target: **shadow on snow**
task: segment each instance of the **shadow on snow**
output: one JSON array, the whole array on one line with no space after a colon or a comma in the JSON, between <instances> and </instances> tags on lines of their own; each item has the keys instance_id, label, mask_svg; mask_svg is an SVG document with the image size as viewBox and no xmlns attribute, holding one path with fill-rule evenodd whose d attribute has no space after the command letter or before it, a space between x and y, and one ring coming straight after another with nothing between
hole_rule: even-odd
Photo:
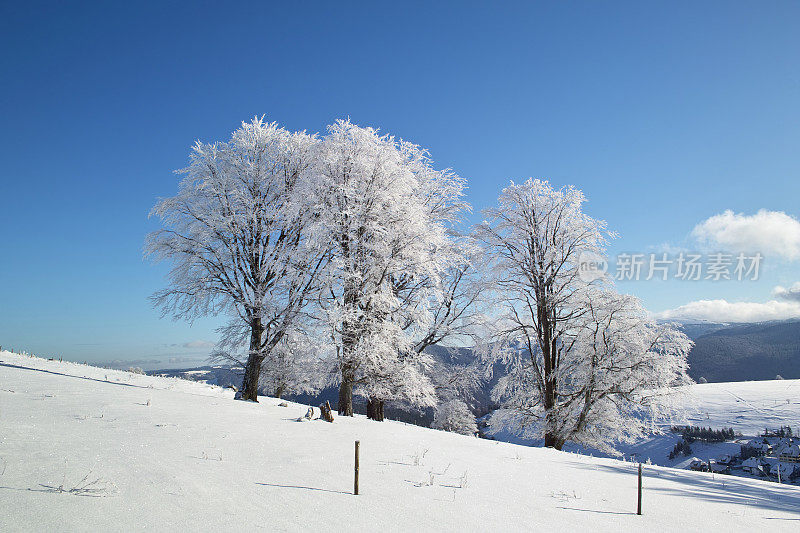
<instances>
[{"instance_id":1,"label":"shadow on snow","mask_svg":"<svg viewBox=\"0 0 800 533\"><path fill-rule=\"evenodd\" d=\"M800 514L800 491L797 487L765 482L753 482L747 479L721 474L714 475L703 473L698 473L666 468L652 469L645 467L643 471L643 489L644 509L646 513L649 499L650 505L657 505L657 493L692 499L702 499L706 501L742 505L777 511L791 512ZM602 470L629 475L631 480L631 489L635 491L636 483L636 464L631 464L618 466L570 461L575 467L592 470ZM648 486L647 479L672 481L675 485L668 487Z\"/></svg>"}]
</instances>

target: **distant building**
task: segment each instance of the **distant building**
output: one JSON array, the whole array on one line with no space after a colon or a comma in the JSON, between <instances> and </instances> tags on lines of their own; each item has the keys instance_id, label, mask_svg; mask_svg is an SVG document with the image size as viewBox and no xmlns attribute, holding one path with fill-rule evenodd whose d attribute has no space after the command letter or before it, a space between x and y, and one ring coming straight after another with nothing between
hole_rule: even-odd
<instances>
[{"instance_id":1,"label":"distant building","mask_svg":"<svg viewBox=\"0 0 800 533\"><path fill-rule=\"evenodd\" d=\"M688 466L690 470L707 472L709 468L707 463L697 458L693 458L693 459Z\"/></svg>"},{"instance_id":2,"label":"distant building","mask_svg":"<svg viewBox=\"0 0 800 533\"><path fill-rule=\"evenodd\" d=\"M788 463L778 462L775 467L770 470L770 476L777 478L778 476L778 472L780 472L780 478L783 480L789 480L794 478L798 469L797 465L792 463Z\"/></svg>"},{"instance_id":3,"label":"distant building","mask_svg":"<svg viewBox=\"0 0 800 533\"><path fill-rule=\"evenodd\" d=\"M772 447L766 439L761 438L757 438L749 441L741 446L741 452L743 457L760 456L765 456L772 452Z\"/></svg>"},{"instance_id":4,"label":"distant building","mask_svg":"<svg viewBox=\"0 0 800 533\"><path fill-rule=\"evenodd\" d=\"M723 474L727 474L731 471L728 465L719 463L711 460L708 464L708 469L710 472Z\"/></svg>"},{"instance_id":5,"label":"distant building","mask_svg":"<svg viewBox=\"0 0 800 533\"><path fill-rule=\"evenodd\" d=\"M729 465L731 464L733 460L732 456L727 454L723 454L717 458L716 462L722 465Z\"/></svg>"},{"instance_id":6,"label":"distant building","mask_svg":"<svg viewBox=\"0 0 800 533\"><path fill-rule=\"evenodd\" d=\"M750 457L742 462L742 468L744 471L754 475L765 476L769 469L767 465L765 465L764 461L758 457Z\"/></svg>"},{"instance_id":7,"label":"distant building","mask_svg":"<svg viewBox=\"0 0 800 533\"><path fill-rule=\"evenodd\" d=\"M800 445L796 444L788 444L782 448L779 452L779 460L783 462L796 463L800 463Z\"/></svg>"}]
</instances>

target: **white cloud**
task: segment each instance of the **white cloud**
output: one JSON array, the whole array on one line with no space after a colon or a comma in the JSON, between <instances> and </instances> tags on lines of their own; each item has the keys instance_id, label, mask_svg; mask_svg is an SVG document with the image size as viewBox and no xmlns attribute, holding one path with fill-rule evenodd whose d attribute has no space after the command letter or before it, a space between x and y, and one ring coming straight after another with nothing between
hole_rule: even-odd
<instances>
[{"instance_id":1,"label":"white cloud","mask_svg":"<svg viewBox=\"0 0 800 533\"><path fill-rule=\"evenodd\" d=\"M204 358L192 357L186 357L181 356L177 357L172 357L167 360L171 364L184 363L191 362L195 362L204 360Z\"/></svg>"},{"instance_id":2,"label":"white cloud","mask_svg":"<svg viewBox=\"0 0 800 533\"><path fill-rule=\"evenodd\" d=\"M108 364L112 368L126 368L138 366L143 366L157 364L161 362L159 359L139 359L125 360L115 359Z\"/></svg>"},{"instance_id":3,"label":"white cloud","mask_svg":"<svg viewBox=\"0 0 800 533\"><path fill-rule=\"evenodd\" d=\"M776 286L773 290L773 294L776 298L792 302L800 302L800 282L795 282L791 287L787 288L780 286Z\"/></svg>"},{"instance_id":4,"label":"white cloud","mask_svg":"<svg viewBox=\"0 0 800 533\"><path fill-rule=\"evenodd\" d=\"M691 234L701 242L735 252L759 252L783 257L790 260L800 259L800 221L785 212L762 210L753 215L736 214L730 210L711 217L697 225Z\"/></svg>"},{"instance_id":5,"label":"white cloud","mask_svg":"<svg viewBox=\"0 0 800 533\"><path fill-rule=\"evenodd\" d=\"M685 253L689 251L686 247L682 246L674 245L668 242L662 242L661 244L655 245L651 245L647 248L651 251L657 253L665 253L669 255L677 255L680 253Z\"/></svg>"},{"instance_id":6,"label":"white cloud","mask_svg":"<svg viewBox=\"0 0 800 533\"><path fill-rule=\"evenodd\" d=\"M193 341L187 342L181 345L185 348L197 349L206 348L210 348L214 346L214 344L210 342L202 340L197 340Z\"/></svg>"},{"instance_id":7,"label":"white cloud","mask_svg":"<svg viewBox=\"0 0 800 533\"><path fill-rule=\"evenodd\" d=\"M732 302L722 299L715 300L702 300L691 302L674 309L655 314L656 318L668 320L703 320L715 322L760 322L774 320L781 320L793 318L800 318L800 301L782 301L772 300L764 303L752 302Z\"/></svg>"}]
</instances>

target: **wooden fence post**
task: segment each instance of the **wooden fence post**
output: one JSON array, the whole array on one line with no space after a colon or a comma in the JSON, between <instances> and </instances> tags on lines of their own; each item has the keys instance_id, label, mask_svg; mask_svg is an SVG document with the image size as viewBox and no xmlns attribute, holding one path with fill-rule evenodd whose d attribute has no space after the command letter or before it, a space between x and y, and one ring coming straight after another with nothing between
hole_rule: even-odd
<instances>
[{"instance_id":1,"label":"wooden fence post","mask_svg":"<svg viewBox=\"0 0 800 533\"><path fill-rule=\"evenodd\" d=\"M354 481L354 495L359 495L359 459L360 441L356 440L355 442L355 446Z\"/></svg>"},{"instance_id":2,"label":"wooden fence post","mask_svg":"<svg viewBox=\"0 0 800 533\"><path fill-rule=\"evenodd\" d=\"M638 468L638 486L637 509L637 515L642 515L642 465L643 464L639 463Z\"/></svg>"}]
</instances>

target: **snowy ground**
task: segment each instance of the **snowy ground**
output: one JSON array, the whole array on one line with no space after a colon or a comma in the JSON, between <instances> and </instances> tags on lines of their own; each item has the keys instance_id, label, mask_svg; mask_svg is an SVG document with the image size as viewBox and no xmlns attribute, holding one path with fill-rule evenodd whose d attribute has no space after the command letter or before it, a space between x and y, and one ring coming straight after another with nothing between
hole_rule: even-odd
<instances>
[{"instance_id":1,"label":"snowy ground","mask_svg":"<svg viewBox=\"0 0 800 533\"><path fill-rule=\"evenodd\" d=\"M800 488L747 479L655 467L645 469L644 516L636 516L635 464L453 435L394 422L374 423L361 417L337 419L332 425L322 421L296 422L307 408L294 403L282 408L275 399L263 398L259 404L233 401L232 392L195 382L126 373L0 352L0 531L129 530L212 530L219 529L400 531L405 530L578 530L744 530L797 531L800 524ZM361 496L352 496L353 441L361 439Z\"/></svg>"},{"instance_id":2,"label":"snowy ground","mask_svg":"<svg viewBox=\"0 0 800 533\"><path fill-rule=\"evenodd\" d=\"M755 435L764 431L765 427L772 429L787 425L800 429L800 380L772 380L762 381L700 384L688 387L689 395L687 402L689 423L698 426L717 428L730 427L745 435Z\"/></svg>"},{"instance_id":3,"label":"snowy ground","mask_svg":"<svg viewBox=\"0 0 800 533\"><path fill-rule=\"evenodd\" d=\"M733 442L703 444L697 441L691 444L692 452L690 457L668 458L668 454L681 438L676 434L654 436L623 450L627 456L635 456L643 460L649 459L656 464L685 469L694 456L705 461L717 458L724 454L736 455L740 452L741 444L762 433L768 428L774 430L787 425L800 431L800 380L773 380L767 381L698 384L687 387L686 405L687 421L680 423L716 429L732 428L746 437ZM753 477L737 469L733 469L732 474Z\"/></svg>"},{"instance_id":4,"label":"snowy ground","mask_svg":"<svg viewBox=\"0 0 800 533\"><path fill-rule=\"evenodd\" d=\"M626 458L652 462L658 465L685 469L694 457L705 461L717 458L724 454L735 455L740 454L741 444L769 429L774 430L787 425L800 432L800 380L771 380L765 381L697 384L686 387L682 400L685 418L675 420L674 425L692 425L716 429L731 428L745 436L735 442L711 443L695 442L691 444L692 454L688 457L680 456L670 460L668 454L681 439L680 435L673 433L652 436L632 445L621 446L620 450ZM515 437L502 429L493 436L498 440L525 445L541 445L540 441ZM570 444L565 447L568 451L576 451L587 454L591 452ZM731 473L738 476L754 477L735 467ZM592 452L596 455L605 456L597 452Z\"/></svg>"}]
</instances>

